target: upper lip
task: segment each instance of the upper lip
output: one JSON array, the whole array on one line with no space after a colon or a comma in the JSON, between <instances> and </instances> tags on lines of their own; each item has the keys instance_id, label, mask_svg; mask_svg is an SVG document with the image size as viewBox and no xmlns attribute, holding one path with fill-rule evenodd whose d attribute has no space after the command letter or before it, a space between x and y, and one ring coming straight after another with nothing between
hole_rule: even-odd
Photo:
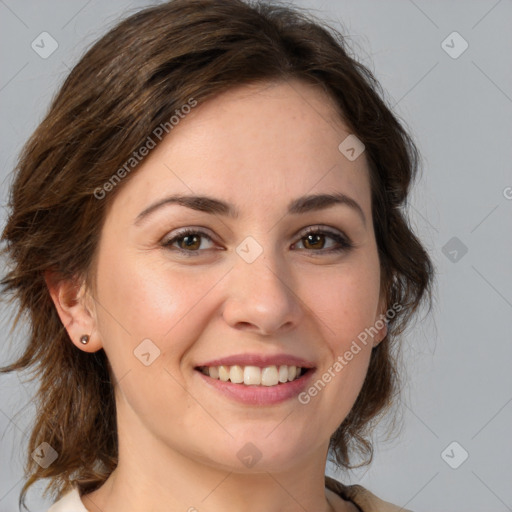
<instances>
[{"instance_id":1,"label":"upper lip","mask_svg":"<svg viewBox=\"0 0 512 512\"><path fill-rule=\"evenodd\" d=\"M306 360L296 356L287 354L268 355L256 354L238 354L204 362L196 367L202 367L206 366L210 367L221 366L231 366L235 365L246 366L256 366L261 367L285 365L291 366L295 366L303 368L314 368L314 364Z\"/></svg>"}]
</instances>

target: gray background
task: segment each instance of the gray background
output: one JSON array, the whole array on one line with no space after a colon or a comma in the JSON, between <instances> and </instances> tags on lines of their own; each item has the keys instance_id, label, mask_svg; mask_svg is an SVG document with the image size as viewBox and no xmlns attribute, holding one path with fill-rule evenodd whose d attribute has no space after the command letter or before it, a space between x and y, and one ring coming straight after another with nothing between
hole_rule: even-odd
<instances>
[{"instance_id":1,"label":"gray background","mask_svg":"<svg viewBox=\"0 0 512 512\"><path fill-rule=\"evenodd\" d=\"M407 369L406 388L400 406L404 426L396 438L383 441L384 427L377 431L376 454L372 466L337 476L349 483L361 483L382 498L418 512L499 512L512 510L512 448L511 443L512 403L512 315L511 258L512 250L512 0L448 1L395 1L301 0L295 4L313 8L320 17L342 27L357 55L376 73L398 115L407 123L423 155L423 173L411 199L411 220L434 260L438 272L435 307L431 317L421 316L404 340L404 365ZM105 32L120 17L148 4L143 1L55 0L0 0L0 26L2 74L0 80L0 142L2 226L4 222L9 176L21 146L35 128L62 80L87 46ZM17 510L17 499L23 478L22 461L32 414L30 385L20 383L18 375L0 376L0 512ZM8 310L0 310L1 332L0 354L3 363L20 351L23 335L9 336ZM55 52L43 60L30 45L45 30L59 43ZM42 485L36 485L27 502L36 510L44 510L50 503L41 499ZM456 30L470 46L455 59L464 41L449 35ZM465 451L470 456L461 464Z\"/></svg>"}]
</instances>

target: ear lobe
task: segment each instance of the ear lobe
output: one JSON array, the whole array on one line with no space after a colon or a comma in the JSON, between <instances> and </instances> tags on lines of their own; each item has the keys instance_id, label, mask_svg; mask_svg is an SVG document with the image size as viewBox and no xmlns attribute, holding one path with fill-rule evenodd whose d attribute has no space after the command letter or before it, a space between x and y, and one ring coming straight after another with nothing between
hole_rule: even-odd
<instances>
[{"instance_id":1,"label":"ear lobe","mask_svg":"<svg viewBox=\"0 0 512 512\"><path fill-rule=\"evenodd\" d=\"M47 270L44 274L45 281L52 299L56 308L57 312L73 343L80 349L87 352L94 352L102 348L102 346L98 336L93 334L96 326L92 312L87 308L86 303L85 285L79 282L78 279L63 279L55 272ZM85 345L80 341L82 336L86 334L89 335L89 342Z\"/></svg>"}]
</instances>

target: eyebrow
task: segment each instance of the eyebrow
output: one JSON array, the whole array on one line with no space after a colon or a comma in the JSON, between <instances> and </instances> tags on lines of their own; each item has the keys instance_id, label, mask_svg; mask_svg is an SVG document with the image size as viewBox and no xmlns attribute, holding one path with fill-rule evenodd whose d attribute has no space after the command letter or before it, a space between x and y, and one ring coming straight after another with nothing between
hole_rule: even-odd
<instances>
[{"instance_id":1,"label":"eyebrow","mask_svg":"<svg viewBox=\"0 0 512 512\"><path fill-rule=\"evenodd\" d=\"M235 219L239 217L239 211L232 205L221 200L206 196L184 195L172 195L161 200L151 205L138 214L135 220L135 224L138 225L151 214L162 207L172 204L177 204L198 211L204 212L210 214L221 215ZM327 209L336 205L345 205L357 212L366 227L366 218L360 205L352 198L342 193L308 195L300 197L290 202L288 206L288 213L294 215L307 213Z\"/></svg>"}]
</instances>

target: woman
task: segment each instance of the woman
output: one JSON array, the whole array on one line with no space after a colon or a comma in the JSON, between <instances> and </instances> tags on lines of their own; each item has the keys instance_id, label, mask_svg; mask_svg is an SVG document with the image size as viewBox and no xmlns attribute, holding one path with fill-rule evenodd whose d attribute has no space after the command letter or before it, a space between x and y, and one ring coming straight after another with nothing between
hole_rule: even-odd
<instances>
[{"instance_id":1,"label":"woman","mask_svg":"<svg viewBox=\"0 0 512 512\"><path fill-rule=\"evenodd\" d=\"M43 121L23 150L11 192L11 211L3 235L13 267L3 279L4 288L30 320L30 338L24 355L3 371L33 368L40 379L39 409L29 448L27 481L19 501L34 482L47 477L58 500L50 512L153 510L255 510L400 511L360 486L346 486L324 475L328 452L339 467L351 468L358 454L366 464L371 460L370 428L389 407L399 385L394 353L399 337L423 301L430 297L433 269L429 257L409 227L402 209L418 167L414 143L381 99L379 86L369 71L347 55L342 36L297 10L268 3L249 5L239 0L175 0L130 16L97 42L72 70Z\"/></svg>"}]
</instances>

